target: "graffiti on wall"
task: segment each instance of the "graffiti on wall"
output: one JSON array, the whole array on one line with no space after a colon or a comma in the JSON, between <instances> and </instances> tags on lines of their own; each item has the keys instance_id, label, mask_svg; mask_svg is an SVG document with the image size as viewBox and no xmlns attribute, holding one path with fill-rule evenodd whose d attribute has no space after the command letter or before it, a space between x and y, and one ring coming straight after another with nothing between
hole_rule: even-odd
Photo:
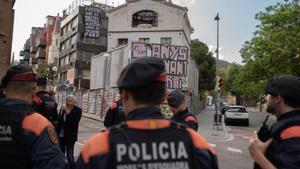
<instances>
[{"instance_id":1,"label":"graffiti on wall","mask_svg":"<svg viewBox=\"0 0 300 169\"><path fill-rule=\"evenodd\" d=\"M142 57L151 57L160 58L164 60L168 77L168 82L167 82L169 90L170 89L183 88L186 83L187 83L187 79L188 69L187 70L188 62L188 51L189 51L188 47L180 46L169 45L159 44L150 44L134 42L132 44L132 59L136 59Z\"/></svg>"},{"instance_id":2,"label":"graffiti on wall","mask_svg":"<svg viewBox=\"0 0 300 169\"><path fill-rule=\"evenodd\" d=\"M84 17L85 25L85 37L95 38L99 38L100 36L100 30L103 25L102 20L102 16L101 16L104 11L101 9L96 7L90 6L85 6L85 13Z\"/></svg>"}]
</instances>

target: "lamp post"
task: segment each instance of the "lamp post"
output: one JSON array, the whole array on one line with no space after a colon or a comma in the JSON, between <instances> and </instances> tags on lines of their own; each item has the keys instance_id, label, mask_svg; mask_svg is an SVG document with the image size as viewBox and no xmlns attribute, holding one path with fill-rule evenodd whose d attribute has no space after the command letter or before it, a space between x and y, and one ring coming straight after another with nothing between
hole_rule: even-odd
<instances>
[{"instance_id":1,"label":"lamp post","mask_svg":"<svg viewBox=\"0 0 300 169\"><path fill-rule=\"evenodd\" d=\"M219 19L220 21L219 13L217 13L217 15L214 19L216 22L217 20L217 41L216 58L216 82L215 93L216 97L215 110L215 114L216 118L215 118L217 126L217 130L219 130L219 127L220 123L219 125L220 112L218 111L219 109L219 97L218 86L218 82L219 74L218 76L219 68Z\"/></svg>"},{"instance_id":2,"label":"lamp post","mask_svg":"<svg viewBox=\"0 0 300 169\"><path fill-rule=\"evenodd\" d=\"M101 103L102 102L100 114L101 118L103 118L103 112L104 108L105 96L106 85L107 71L108 67L107 65L108 59L110 56L110 54L108 53L104 53L103 55L104 59L103 74L103 90L102 99Z\"/></svg>"}]
</instances>

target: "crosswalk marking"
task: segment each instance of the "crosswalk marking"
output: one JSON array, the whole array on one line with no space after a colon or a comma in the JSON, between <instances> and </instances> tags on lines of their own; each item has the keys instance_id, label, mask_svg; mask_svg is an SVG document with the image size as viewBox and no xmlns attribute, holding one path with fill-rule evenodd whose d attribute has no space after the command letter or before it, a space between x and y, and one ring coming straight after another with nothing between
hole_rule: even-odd
<instances>
[{"instance_id":1,"label":"crosswalk marking","mask_svg":"<svg viewBox=\"0 0 300 169\"><path fill-rule=\"evenodd\" d=\"M242 153L243 152L239 149L235 149L235 148L228 147L228 150L234 152L238 153Z\"/></svg>"},{"instance_id":2,"label":"crosswalk marking","mask_svg":"<svg viewBox=\"0 0 300 169\"><path fill-rule=\"evenodd\" d=\"M243 136L243 138L249 140L251 138L248 136Z\"/></svg>"},{"instance_id":3,"label":"crosswalk marking","mask_svg":"<svg viewBox=\"0 0 300 169\"><path fill-rule=\"evenodd\" d=\"M209 143L210 146L212 147L216 147L216 144Z\"/></svg>"}]
</instances>

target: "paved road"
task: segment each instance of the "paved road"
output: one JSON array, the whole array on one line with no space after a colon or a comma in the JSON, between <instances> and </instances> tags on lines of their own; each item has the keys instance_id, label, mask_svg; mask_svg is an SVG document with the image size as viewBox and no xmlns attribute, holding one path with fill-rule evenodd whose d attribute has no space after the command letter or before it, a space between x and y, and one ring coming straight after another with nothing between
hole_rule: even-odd
<instances>
[{"instance_id":1,"label":"paved road","mask_svg":"<svg viewBox=\"0 0 300 169\"><path fill-rule=\"evenodd\" d=\"M249 110L250 114L250 127L228 126L223 126L223 130L213 130L212 122L213 118L214 110L212 107L208 107L207 109L203 111L198 115L199 125L199 131L217 151L220 169L252 169L253 162L251 159L247 149L248 147L248 142L249 138L253 131L257 130L264 119L266 115L257 111ZM85 118L82 118L80 123L79 134L79 139L75 146L75 157L79 157L80 150L85 142L93 135L99 132L104 129L103 123L98 121ZM271 118L269 123L273 123L276 119Z\"/></svg>"},{"instance_id":2,"label":"paved road","mask_svg":"<svg viewBox=\"0 0 300 169\"><path fill-rule=\"evenodd\" d=\"M98 121L87 118L82 118L80 122L79 129L78 137L79 137L77 142L76 142L74 151L74 155L77 159L78 155L79 157L80 151L85 142L92 136L97 133L102 132L100 131L105 129L104 125L103 127L103 122Z\"/></svg>"},{"instance_id":3,"label":"paved road","mask_svg":"<svg viewBox=\"0 0 300 169\"><path fill-rule=\"evenodd\" d=\"M230 126L223 126L223 130L219 131L211 130L212 126L211 124L209 129L207 123L212 123L212 119L214 112L214 108L207 108L206 110L200 113L198 117L200 122L200 130L204 129L203 133L200 131L212 146L216 148L219 164L220 169L253 169L253 162L248 152L248 144L249 138L255 130L257 130L266 117L266 114L251 110L249 110L250 120L250 127ZM269 123L271 124L275 122L275 118L270 118Z\"/></svg>"}]
</instances>

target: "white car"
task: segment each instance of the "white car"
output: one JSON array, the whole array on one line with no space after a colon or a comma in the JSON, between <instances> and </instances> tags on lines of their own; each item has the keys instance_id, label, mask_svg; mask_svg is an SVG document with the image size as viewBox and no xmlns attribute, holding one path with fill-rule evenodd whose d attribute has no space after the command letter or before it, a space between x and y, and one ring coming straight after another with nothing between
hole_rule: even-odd
<instances>
[{"instance_id":1,"label":"white car","mask_svg":"<svg viewBox=\"0 0 300 169\"><path fill-rule=\"evenodd\" d=\"M224 117L225 115L224 120L226 125L227 125L234 122L240 122L245 125L248 126L249 126L249 113L247 112L245 107L243 106L229 106L228 110L226 111Z\"/></svg>"}]
</instances>

